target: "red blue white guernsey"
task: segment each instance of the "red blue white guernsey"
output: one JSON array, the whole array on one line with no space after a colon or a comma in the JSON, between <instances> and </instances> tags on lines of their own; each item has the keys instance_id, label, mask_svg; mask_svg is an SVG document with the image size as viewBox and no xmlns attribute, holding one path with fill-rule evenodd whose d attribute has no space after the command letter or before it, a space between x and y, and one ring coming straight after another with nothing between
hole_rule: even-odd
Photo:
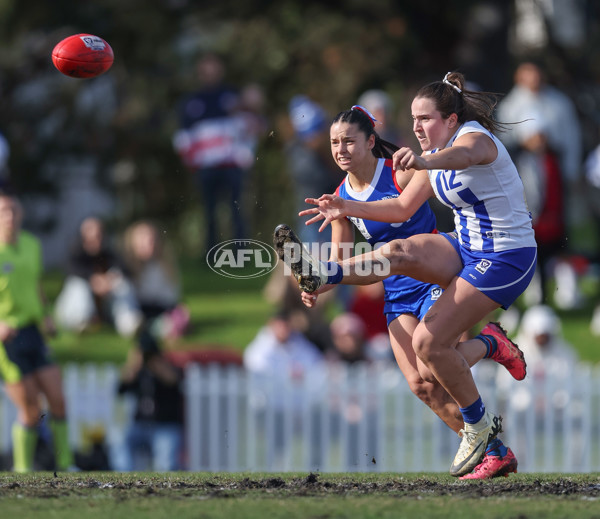
<instances>
[{"instance_id":1,"label":"red blue white guernsey","mask_svg":"<svg viewBox=\"0 0 600 519\"><path fill-rule=\"evenodd\" d=\"M450 147L457 138L467 133L476 132L484 133L492 139L498 151L498 157L490 164L472 166L464 170L428 170L429 179L438 199L453 210L455 217L455 227L460 245L470 251L496 252L526 247L537 247L531 222L531 215L526 204L523 185L515 166L503 144L495 136L476 121L468 121L461 126L446 147Z\"/></svg>"},{"instance_id":2,"label":"red blue white guernsey","mask_svg":"<svg viewBox=\"0 0 600 519\"><path fill-rule=\"evenodd\" d=\"M428 203L424 203L410 219L404 222L392 223L381 222L353 217L347 217L361 233L367 242L374 246L396 239L404 239L414 235L435 232L436 228L435 216ZM365 201L374 201L399 197L402 190L396 182L395 172L392 168L392 160L380 158L378 162L373 178L368 188L357 193L351 186L347 175L336 191L336 195L348 200ZM432 285L418 281L406 276L393 275L383 281L385 289L385 301L389 302L400 299L404 300L414 298L424 293L430 293Z\"/></svg>"}]
</instances>

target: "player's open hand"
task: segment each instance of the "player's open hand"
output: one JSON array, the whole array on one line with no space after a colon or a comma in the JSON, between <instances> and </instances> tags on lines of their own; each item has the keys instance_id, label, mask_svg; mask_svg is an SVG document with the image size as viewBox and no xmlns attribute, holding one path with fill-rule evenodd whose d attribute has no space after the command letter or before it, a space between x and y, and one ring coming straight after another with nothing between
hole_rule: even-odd
<instances>
[{"instance_id":1,"label":"player's open hand","mask_svg":"<svg viewBox=\"0 0 600 519\"><path fill-rule=\"evenodd\" d=\"M316 215L304 223L308 225L324 220L318 231L320 232L325 229L330 222L347 216L345 213L345 200L336 195L324 194L319 199L310 198L306 198L305 202L316 206L316 207L299 212L299 216L305 216Z\"/></svg>"},{"instance_id":2,"label":"player's open hand","mask_svg":"<svg viewBox=\"0 0 600 519\"><path fill-rule=\"evenodd\" d=\"M411 149L407 147L402 147L393 154L392 160L394 169L404 171L412 169L419 170L427 169L426 162L422 156L416 153Z\"/></svg>"}]
</instances>

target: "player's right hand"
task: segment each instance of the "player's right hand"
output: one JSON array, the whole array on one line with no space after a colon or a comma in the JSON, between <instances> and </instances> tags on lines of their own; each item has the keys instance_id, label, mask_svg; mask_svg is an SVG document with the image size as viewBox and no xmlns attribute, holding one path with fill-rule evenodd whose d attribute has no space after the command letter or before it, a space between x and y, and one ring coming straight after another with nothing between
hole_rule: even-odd
<instances>
[{"instance_id":1,"label":"player's right hand","mask_svg":"<svg viewBox=\"0 0 600 519\"><path fill-rule=\"evenodd\" d=\"M426 162L423 157L407 147L402 147L393 154L392 161L394 171L395 170L404 171L412 169L419 170L427 169Z\"/></svg>"},{"instance_id":2,"label":"player's right hand","mask_svg":"<svg viewBox=\"0 0 600 519\"><path fill-rule=\"evenodd\" d=\"M331 284L327 284L322 286L317 290L311 293L303 292L301 294L301 299L304 305L311 308L317 304L318 295L329 291L333 289L336 285Z\"/></svg>"}]
</instances>

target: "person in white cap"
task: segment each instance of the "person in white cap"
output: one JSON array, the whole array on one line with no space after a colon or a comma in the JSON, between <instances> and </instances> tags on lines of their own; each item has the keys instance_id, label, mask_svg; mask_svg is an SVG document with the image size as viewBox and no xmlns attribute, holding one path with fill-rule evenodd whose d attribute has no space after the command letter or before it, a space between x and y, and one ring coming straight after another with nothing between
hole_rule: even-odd
<instances>
[{"instance_id":1,"label":"person in white cap","mask_svg":"<svg viewBox=\"0 0 600 519\"><path fill-rule=\"evenodd\" d=\"M550 374L563 377L569 376L577 362L578 357L573 347L563 339L561 332L561 323L558 316L551 307L544 305L536 305L526 310L522 318L518 335L515 340L519 345L525 356L530 375L535 378L540 378Z\"/></svg>"}]
</instances>

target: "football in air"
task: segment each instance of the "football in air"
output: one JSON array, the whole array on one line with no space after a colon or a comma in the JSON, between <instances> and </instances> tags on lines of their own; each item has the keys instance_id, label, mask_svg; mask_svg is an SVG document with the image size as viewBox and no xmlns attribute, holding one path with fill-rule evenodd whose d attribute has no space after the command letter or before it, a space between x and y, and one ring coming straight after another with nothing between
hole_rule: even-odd
<instances>
[{"instance_id":1,"label":"football in air","mask_svg":"<svg viewBox=\"0 0 600 519\"><path fill-rule=\"evenodd\" d=\"M77 78L90 78L98 76L104 73L112 66L114 59L113 51L109 44L103 39L97 36L89 34L77 34L68 37L59 42L54 48L52 52L52 60L56 68L62 73L70 77Z\"/></svg>"}]
</instances>

